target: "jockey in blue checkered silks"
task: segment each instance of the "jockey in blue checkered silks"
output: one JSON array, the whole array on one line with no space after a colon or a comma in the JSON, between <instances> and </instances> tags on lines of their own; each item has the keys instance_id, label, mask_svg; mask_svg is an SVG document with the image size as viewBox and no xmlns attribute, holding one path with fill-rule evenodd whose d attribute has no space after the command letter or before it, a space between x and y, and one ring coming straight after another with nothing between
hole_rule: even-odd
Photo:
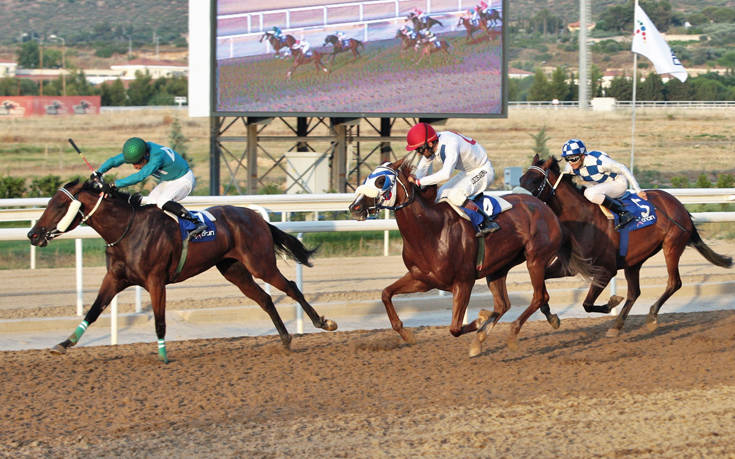
<instances>
[{"instance_id":1,"label":"jockey in blue checkered silks","mask_svg":"<svg viewBox=\"0 0 735 459\"><path fill-rule=\"evenodd\" d=\"M585 189L584 194L587 199L596 204L601 204L619 215L619 222L616 228L621 228L635 218L630 212L626 211L623 205L618 199L630 188L642 198L646 200L646 192L641 190L637 181L627 167L611 158L604 152L595 150L588 151L582 141L578 139L570 139L562 146L562 157L567 162L563 173L577 175L587 182L595 182Z\"/></svg>"}]
</instances>

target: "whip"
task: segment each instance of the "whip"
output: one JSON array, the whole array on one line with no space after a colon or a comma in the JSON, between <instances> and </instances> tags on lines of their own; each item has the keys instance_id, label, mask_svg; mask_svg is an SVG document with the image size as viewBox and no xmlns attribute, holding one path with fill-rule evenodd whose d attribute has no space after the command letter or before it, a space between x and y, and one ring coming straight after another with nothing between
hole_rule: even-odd
<instances>
[{"instance_id":1,"label":"whip","mask_svg":"<svg viewBox=\"0 0 735 459\"><path fill-rule=\"evenodd\" d=\"M96 171L95 170L88 161L82 152L71 138L69 138L68 141L84 161L92 172Z\"/></svg>"}]
</instances>

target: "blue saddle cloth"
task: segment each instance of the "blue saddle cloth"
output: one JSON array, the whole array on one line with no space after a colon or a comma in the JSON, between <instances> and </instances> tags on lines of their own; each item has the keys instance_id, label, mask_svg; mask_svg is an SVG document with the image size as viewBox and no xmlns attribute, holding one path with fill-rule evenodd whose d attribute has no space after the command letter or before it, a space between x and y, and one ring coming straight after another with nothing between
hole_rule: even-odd
<instances>
[{"instance_id":1,"label":"blue saddle cloth","mask_svg":"<svg viewBox=\"0 0 735 459\"><path fill-rule=\"evenodd\" d=\"M490 217L494 217L501 212L501 207L497 199L491 196L480 193L472 199L477 205L480 208ZM462 210L469 216L472 223L477 229L484 220L484 218L480 213L473 210L462 207Z\"/></svg>"},{"instance_id":2,"label":"blue saddle cloth","mask_svg":"<svg viewBox=\"0 0 735 459\"><path fill-rule=\"evenodd\" d=\"M624 227L619 230L620 236L619 255L624 257L627 253L629 236L630 232L639 229L652 225L657 221L656 213L653 204L648 201L641 198L638 195L627 192L619 199L624 205L626 210L634 214L636 218ZM617 225L620 217L615 213L614 218L615 225Z\"/></svg>"},{"instance_id":3,"label":"blue saddle cloth","mask_svg":"<svg viewBox=\"0 0 735 459\"><path fill-rule=\"evenodd\" d=\"M202 242L214 240L216 237L216 227L207 214L199 211L189 211L193 216L206 224L207 229L197 236L189 241L191 242ZM179 218L180 233L183 241L186 238L190 231L194 229L196 225L188 220Z\"/></svg>"}]
</instances>

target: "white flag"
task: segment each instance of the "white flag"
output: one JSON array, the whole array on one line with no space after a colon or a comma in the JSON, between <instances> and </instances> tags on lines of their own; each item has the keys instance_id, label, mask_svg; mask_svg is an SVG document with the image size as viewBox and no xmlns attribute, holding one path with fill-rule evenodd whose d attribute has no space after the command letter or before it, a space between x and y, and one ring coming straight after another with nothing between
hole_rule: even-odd
<instances>
[{"instance_id":1,"label":"white flag","mask_svg":"<svg viewBox=\"0 0 735 459\"><path fill-rule=\"evenodd\" d=\"M657 73L660 74L669 73L684 83L688 76L687 72L678 59L674 54L663 37L640 6L636 2L635 6L634 23L634 35L632 43L632 52L640 54L648 58L653 64Z\"/></svg>"}]
</instances>

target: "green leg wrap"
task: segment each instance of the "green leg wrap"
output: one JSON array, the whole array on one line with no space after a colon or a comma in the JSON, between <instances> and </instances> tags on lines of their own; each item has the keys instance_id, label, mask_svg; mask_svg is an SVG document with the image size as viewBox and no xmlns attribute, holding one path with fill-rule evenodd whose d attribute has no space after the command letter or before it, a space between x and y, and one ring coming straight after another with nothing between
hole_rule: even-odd
<instances>
[{"instance_id":1,"label":"green leg wrap","mask_svg":"<svg viewBox=\"0 0 735 459\"><path fill-rule=\"evenodd\" d=\"M76 344L89 326L88 322L84 319L77 327L74 332L70 335L68 339L73 343Z\"/></svg>"},{"instance_id":2,"label":"green leg wrap","mask_svg":"<svg viewBox=\"0 0 735 459\"><path fill-rule=\"evenodd\" d=\"M166 350L165 343L164 339L159 339L158 342L158 352L159 360L163 361L164 363L168 363L167 353Z\"/></svg>"}]
</instances>

